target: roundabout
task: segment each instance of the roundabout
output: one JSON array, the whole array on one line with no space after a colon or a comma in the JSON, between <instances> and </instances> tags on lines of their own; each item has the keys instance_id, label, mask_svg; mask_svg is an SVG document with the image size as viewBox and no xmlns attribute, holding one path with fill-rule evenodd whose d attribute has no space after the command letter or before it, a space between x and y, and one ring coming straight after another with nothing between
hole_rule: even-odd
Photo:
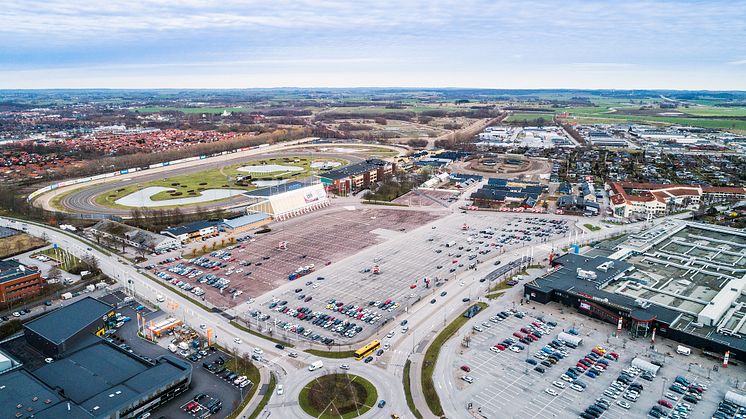
<instances>
[{"instance_id":1,"label":"roundabout","mask_svg":"<svg viewBox=\"0 0 746 419\"><path fill-rule=\"evenodd\" d=\"M304 386L300 392L298 399L300 406L304 412L313 417L325 419L340 418L353 418L363 415L378 403L378 394L375 386L367 380L357 375L342 373L335 373L320 376L315 378Z\"/></svg>"}]
</instances>

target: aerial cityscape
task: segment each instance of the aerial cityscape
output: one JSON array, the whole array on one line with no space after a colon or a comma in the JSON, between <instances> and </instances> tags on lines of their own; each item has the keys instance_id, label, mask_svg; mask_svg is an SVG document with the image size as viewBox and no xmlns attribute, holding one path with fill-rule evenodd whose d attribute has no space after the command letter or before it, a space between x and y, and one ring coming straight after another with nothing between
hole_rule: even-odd
<instances>
[{"instance_id":1,"label":"aerial cityscape","mask_svg":"<svg viewBox=\"0 0 746 419\"><path fill-rule=\"evenodd\" d=\"M463 418L518 419L745 418L746 410L746 44L745 2L509 2L269 2L115 1L88 5L62 0L10 2L0 14L0 174L0 418L34 419Z\"/></svg>"}]
</instances>

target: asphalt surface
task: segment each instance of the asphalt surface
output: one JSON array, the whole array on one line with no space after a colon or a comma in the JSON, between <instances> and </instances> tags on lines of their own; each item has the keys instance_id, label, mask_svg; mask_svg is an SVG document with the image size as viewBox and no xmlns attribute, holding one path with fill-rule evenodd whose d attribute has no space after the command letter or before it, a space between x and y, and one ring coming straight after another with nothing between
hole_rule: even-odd
<instances>
[{"instance_id":1,"label":"asphalt surface","mask_svg":"<svg viewBox=\"0 0 746 419\"><path fill-rule=\"evenodd\" d=\"M309 346L301 341L295 349L300 355L299 359L288 358L288 350L278 350L273 343L235 328L222 315L204 310L167 287L140 274L132 265L115 255L106 255L94 249L88 250L89 244L54 228L33 224L27 224L28 233L40 236L45 232L51 240L79 257L89 253L98 258L102 271L131 289L142 298L156 307L155 296L159 294L165 297L166 303L160 305L162 309L168 307L169 314L184 319L190 326L197 328L203 323L213 329L217 344L240 353L249 353L256 347L264 350L264 359L259 365L274 372L286 389L284 400L274 394L270 401L270 412L283 411L282 417L305 417L297 404L297 391L311 379L307 367L311 362L322 359L300 351ZM376 385L381 397L387 401L385 409L372 408L364 417L390 417L391 412L409 417L401 385L404 364L409 357L422 351L425 345L443 325L461 312L467 306L460 299L483 291L487 284L477 282L495 268L490 262L478 265L478 270L470 270L457 281L447 281L439 291L447 291L447 297L439 297L436 304L416 304L410 307L407 313L395 319L396 325L403 319L408 319L409 330L403 333L396 327L391 328L397 331L392 338L385 340L392 348L368 365L349 359L339 361L323 359L326 367L336 369L340 363L351 363L351 372L362 376ZM567 243L568 238L562 237L554 241L533 245L535 260L542 260L552 249ZM596 233L585 234L586 241L617 233L624 229L638 228L643 226L615 226ZM427 412L419 387L419 380L412 380L416 403L423 413ZM526 254L526 249L516 249L505 253L499 257L506 263ZM384 328L375 335L381 338L391 330ZM432 230L430 224L419 228L424 232ZM359 256L353 255L348 258L351 264ZM4 219L0 219L0 225L11 225ZM497 300L495 307L501 306L501 300ZM491 217L492 213L483 216Z\"/></svg>"}]
</instances>

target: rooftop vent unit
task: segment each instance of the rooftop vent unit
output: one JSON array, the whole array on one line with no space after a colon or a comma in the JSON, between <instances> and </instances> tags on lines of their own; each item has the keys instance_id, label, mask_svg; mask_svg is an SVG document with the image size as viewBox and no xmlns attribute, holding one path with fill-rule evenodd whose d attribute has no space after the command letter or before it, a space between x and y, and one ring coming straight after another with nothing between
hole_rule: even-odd
<instances>
[{"instance_id":1,"label":"rooftop vent unit","mask_svg":"<svg viewBox=\"0 0 746 419\"><path fill-rule=\"evenodd\" d=\"M577 268L576 272L578 280L579 279L592 281L597 279L597 274L593 271L587 271L580 268Z\"/></svg>"},{"instance_id":2,"label":"rooftop vent unit","mask_svg":"<svg viewBox=\"0 0 746 419\"><path fill-rule=\"evenodd\" d=\"M614 262L612 261L606 261L597 267L597 269L603 272L606 272L614 267Z\"/></svg>"}]
</instances>

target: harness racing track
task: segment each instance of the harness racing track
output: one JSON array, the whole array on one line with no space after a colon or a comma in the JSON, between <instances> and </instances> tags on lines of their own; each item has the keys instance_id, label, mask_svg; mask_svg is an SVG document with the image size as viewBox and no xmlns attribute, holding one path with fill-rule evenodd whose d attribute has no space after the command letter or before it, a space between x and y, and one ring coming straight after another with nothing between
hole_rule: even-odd
<instances>
[{"instance_id":1,"label":"harness racing track","mask_svg":"<svg viewBox=\"0 0 746 419\"><path fill-rule=\"evenodd\" d=\"M364 150L340 151L320 151L319 149L355 148L362 149L370 148L379 149L386 149L400 153L405 152L405 148L379 144L337 143L303 144L304 139L291 143L217 156L173 166L166 166L137 172L126 175L58 188L38 196L34 201L34 205L50 211L58 211L81 214L104 214L128 217L132 211L128 208L113 208L101 205L95 199L100 195L116 189L160 179L188 174L238 164L251 159L294 156L300 153L316 158L337 158L353 163L372 157ZM184 212L192 212L198 210L209 210L233 208L249 203L251 199L242 194L228 199L181 207Z\"/></svg>"}]
</instances>

